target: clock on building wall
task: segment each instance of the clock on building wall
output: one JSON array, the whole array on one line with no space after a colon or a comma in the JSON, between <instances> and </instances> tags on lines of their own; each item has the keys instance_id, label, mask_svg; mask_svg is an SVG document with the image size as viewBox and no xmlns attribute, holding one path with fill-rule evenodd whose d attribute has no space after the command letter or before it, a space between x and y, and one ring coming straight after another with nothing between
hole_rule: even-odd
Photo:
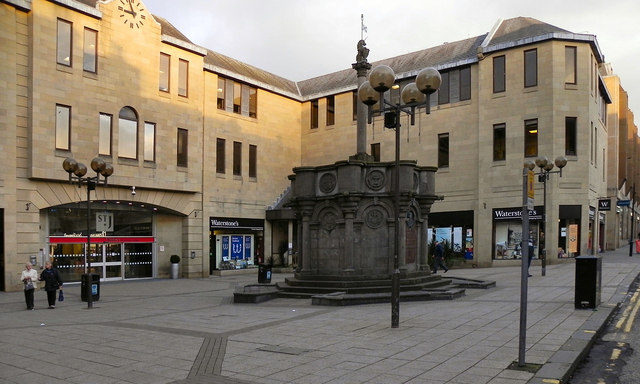
<instances>
[{"instance_id":1,"label":"clock on building wall","mask_svg":"<svg viewBox=\"0 0 640 384\"><path fill-rule=\"evenodd\" d=\"M139 1L135 0L118 0L120 4L118 6L118 10L120 14L120 18L124 24L128 25L132 29L138 29L142 27L146 21L146 16L143 14L144 10L143 4Z\"/></svg>"}]
</instances>

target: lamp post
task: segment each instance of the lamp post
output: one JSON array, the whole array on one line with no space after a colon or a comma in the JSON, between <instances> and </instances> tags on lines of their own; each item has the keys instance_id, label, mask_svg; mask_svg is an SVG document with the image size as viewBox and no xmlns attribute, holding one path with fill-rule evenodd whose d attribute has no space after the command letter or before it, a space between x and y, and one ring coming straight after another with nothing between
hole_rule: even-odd
<instances>
[{"instance_id":1,"label":"lamp post","mask_svg":"<svg viewBox=\"0 0 640 384\"><path fill-rule=\"evenodd\" d=\"M541 275L546 277L546 235L548 230L547 225L547 189L546 185L550 174L559 173L559 176L562 177L562 169L567 165L567 160L564 156L560 156L555 159L554 163L551 163L546 156L542 156L535 159L535 164L540 168L540 172L538 174L538 181L543 183L543 219L545 238L544 246L541 259L542 269ZM556 171L552 171L554 164L560 170Z\"/></svg>"},{"instance_id":2,"label":"lamp post","mask_svg":"<svg viewBox=\"0 0 640 384\"><path fill-rule=\"evenodd\" d=\"M391 327L396 329L399 325L399 304L400 282L399 260L400 226L400 193L399 172L400 150L400 114L404 113L410 116L410 124L415 125L415 110L425 106L426 114L430 114L430 95L438 89L441 83L440 73L434 68L424 68L417 74L415 82L407 84L401 91L401 101L395 104L384 99L384 93L395 85L395 73L390 67L382 65L373 69L369 76L369 81L364 82L358 89L358 94L361 101L368 106L368 122L372 123L373 105L380 101L380 107L376 112L384 113L384 126L391 129L395 129L394 197L395 233L393 264L393 271L391 277L391 305L392 309L391 318Z\"/></svg>"},{"instance_id":3,"label":"lamp post","mask_svg":"<svg viewBox=\"0 0 640 384\"><path fill-rule=\"evenodd\" d=\"M103 159L96 157L91 162L91 169L96 172L96 176L85 176L87 172L87 167L82 163L78 163L74 158L66 158L63 163L63 169L69 174L69 183L77 183L79 188L85 183L87 187L87 197L86 206L87 212L86 221L87 239L85 259L85 274L88 280L85 289L87 297L87 309L93 308L92 287L90 251L90 191L95 189L98 184L107 185L107 178L112 175L114 170L112 165L106 164Z\"/></svg>"}]
</instances>

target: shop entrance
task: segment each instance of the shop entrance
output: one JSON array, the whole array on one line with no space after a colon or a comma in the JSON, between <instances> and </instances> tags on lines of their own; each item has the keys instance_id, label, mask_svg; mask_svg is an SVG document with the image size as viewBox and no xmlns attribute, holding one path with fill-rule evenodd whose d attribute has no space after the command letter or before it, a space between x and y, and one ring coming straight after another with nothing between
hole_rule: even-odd
<instances>
[{"instance_id":1,"label":"shop entrance","mask_svg":"<svg viewBox=\"0 0 640 384\"><path fill-rule=\"evenodd\" d=\"M102 280L121 280L123 275L122 250L124 244L110 243L105 243L103 244L90 244L90 255L91 268L90 272L99 274Z\"/></svg>"}]
</instances>

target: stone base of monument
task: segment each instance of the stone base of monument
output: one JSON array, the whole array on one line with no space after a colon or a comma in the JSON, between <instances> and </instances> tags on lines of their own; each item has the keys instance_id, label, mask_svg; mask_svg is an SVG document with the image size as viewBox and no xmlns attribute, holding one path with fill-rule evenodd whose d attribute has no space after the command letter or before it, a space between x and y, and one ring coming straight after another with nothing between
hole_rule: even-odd
<instances>
[{"instance_id":1,"label":"stone base of monument","mask_svg":"<svg viewBox=\"0 0 640 384\"><path fill-rule=\"evenodd\" d=\"M278 297L278 290L275 284L253 284L242 287L239 287L235 289L234 296L234 303L258 303L270 300Z\"/></svg>"}]
</instances>

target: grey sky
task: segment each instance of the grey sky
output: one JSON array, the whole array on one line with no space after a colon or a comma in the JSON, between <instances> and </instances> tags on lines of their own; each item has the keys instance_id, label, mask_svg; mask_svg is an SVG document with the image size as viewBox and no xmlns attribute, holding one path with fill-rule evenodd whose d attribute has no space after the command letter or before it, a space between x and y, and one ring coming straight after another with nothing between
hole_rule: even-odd
<instances>
[{"instance_id":1,"label":"grey sky","mask_svg":"<svg viewBox=\"0 0 640 384\"><path fill-rule=\"evenodd\" d=\"M591 0L538 0L534 1L504 0L483 1L473 0L434 1L430 0L397 2L372 0L180 0L143 0L151 12L167 19L195 43L291 80L301 80L348 68L355 60L356 44L360 37L360 13L364 14L367 29L367 45L370 50L369 61L375 61L482 34L488 32L499 18L505 19L520 16L528 16L573 32L595 34L607 61L611 63L628 93L631 109L640 117L640 20L640 3L636 0L613 0L606 2Z\"/></svg>"}]
</instances>

